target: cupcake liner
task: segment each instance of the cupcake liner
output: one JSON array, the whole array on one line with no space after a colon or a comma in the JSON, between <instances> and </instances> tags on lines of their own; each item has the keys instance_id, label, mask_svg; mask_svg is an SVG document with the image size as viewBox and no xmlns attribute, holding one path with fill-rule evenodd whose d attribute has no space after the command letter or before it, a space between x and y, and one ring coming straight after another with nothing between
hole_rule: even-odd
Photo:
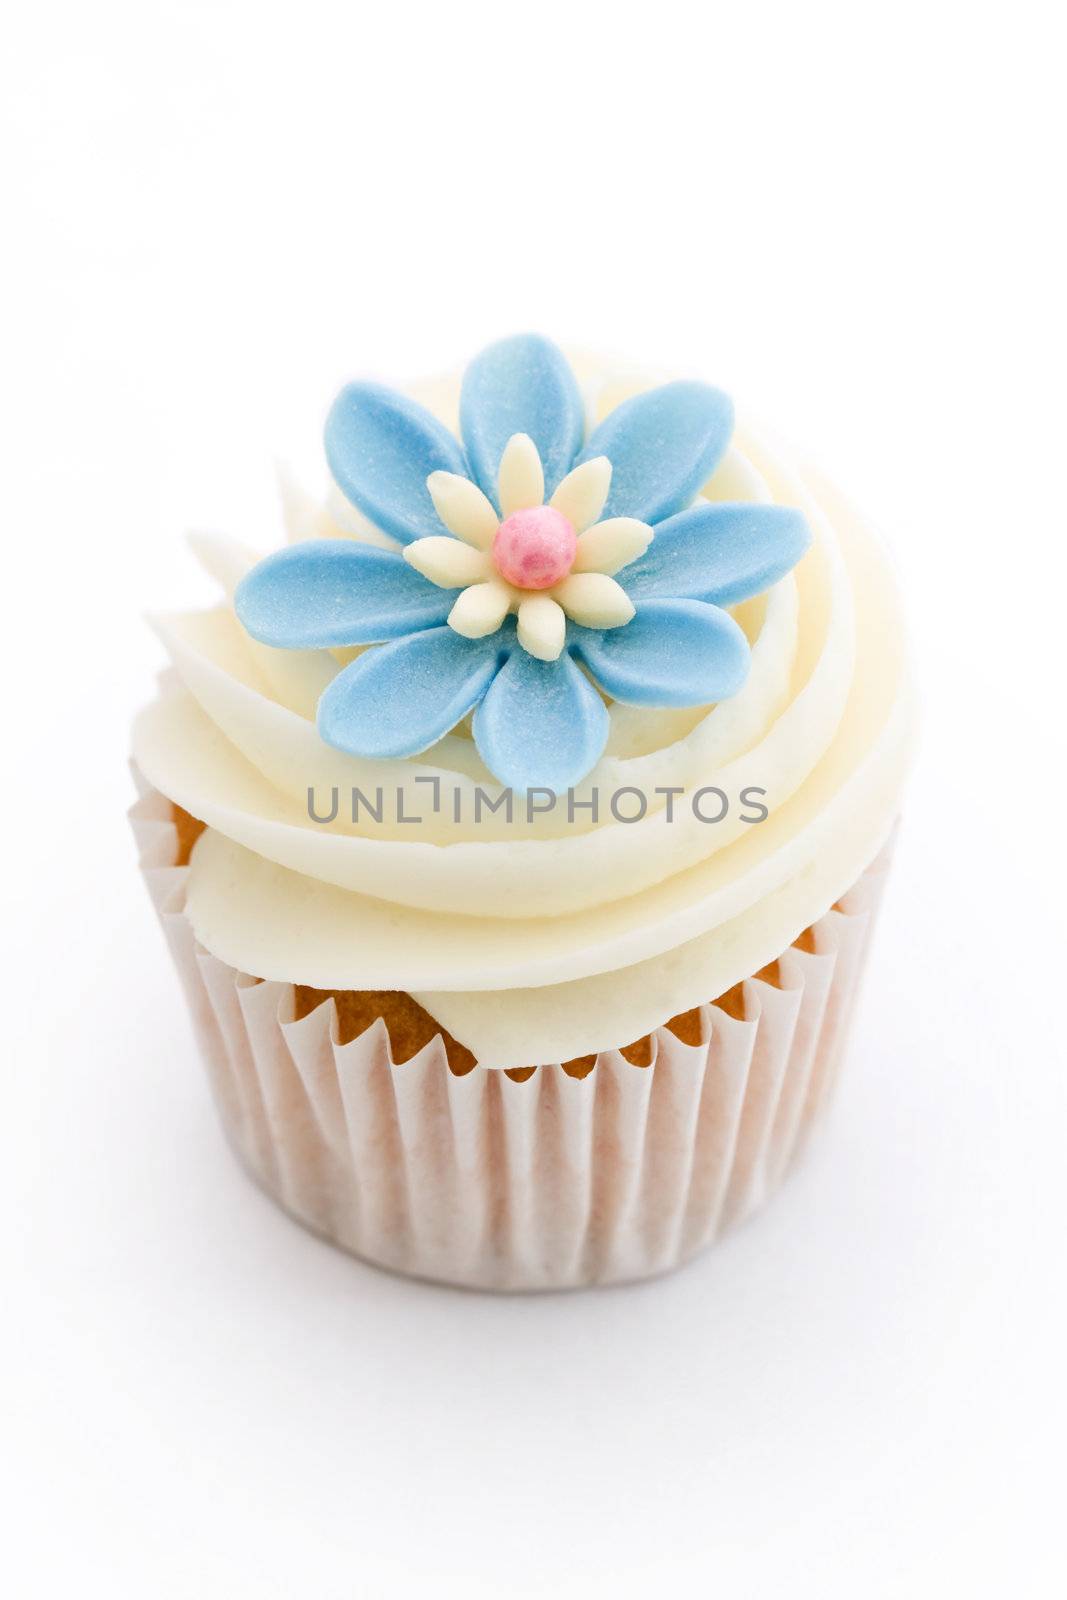
<instances>
[{"instance_id":1,"label":"cupcake liner","mask_svg":"<svg viewBox=\"0 0 1067 1600\"><path fill-rule=\"evenodd\" d=\"M642 1279L680 1264L758 1208L780 1183L821 1117L835 1080L889 861L891 842L846 895L765 971L740 985L741 1006L721 1000L699 1008L699 1044L686 1043L665 1025L650 1036L651 1064L635 1067L617 1050L603 1051L587 1072L551 1063L521 1077L477 1066L461 1075L450 1070L441 1037L397 1065L383 1019L342 1045L332 998L299 1019L293 984L256 979L218 960L197 944L183 910L187 868L175 865L179 841L169 800L146 788L130 814L146 882L186 994L224 1128L247 1169L286 1211L311 1229L367 1261L403 1273L475 1288L513 1290L552 1289Z\"/></svg>"}]
</instances>

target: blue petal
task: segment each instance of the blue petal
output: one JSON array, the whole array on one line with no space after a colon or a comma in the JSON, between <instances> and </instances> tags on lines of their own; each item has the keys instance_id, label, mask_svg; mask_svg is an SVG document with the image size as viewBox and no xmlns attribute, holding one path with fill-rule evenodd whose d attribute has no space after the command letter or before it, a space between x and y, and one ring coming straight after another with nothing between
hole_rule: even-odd
<instances>
[{"instance_id":1,"label":"blue petal","mask_svg":"<svg viewBox=\"0 0 1067 1600\"><path fill-rule=\"evenodd\" d=\"M692 598L728 606L763 591L790 572L811 543L811 534L803 514L793 508L773 505L719 503L692 507L657 525L649 549L620 573L618 578L634 601L648 597Z\"/></svg>"},{"instance_id":2,"label":"blue petal","mask_svg":"<svg viewBox=\"0 0 1067 1600\"><path fill-rule=\"evenodd\" d=\"M538 786L560 793L578 783L598 761L606 742L610 724L604 703L574 662L565 654L552 663L538 660L521 648L516 650L500 671L474 716L473 732L480 755L499 781L521 793Z\"/></svg>"},{"instance_id":3,"label":"blue petal","mask_svg":"<svg viewBox=\"0 0 1067 1600\"><path fill-rule=\"evenodd\" d=\"M461 401L461 430L474 474L484 491L496 502L498 468L505 445L514 433L529 434L539 450L544 470L546 498L570 469L583 438L584 410L576 380L565 357L553 343L538 335L521 335L492 344L471 362L464 378Z\"/></svg>"},{"instance_id":4,"label":"blue petal","mask_svg":"<svg viewBox=\"0 0 1067 1600\"><path fill-rule=\"evenodd\" d=\"M392 642L364 654L339 673L318 700L317 730L326 743L348 753L367 758L397 758L419 753L437 742L481 700L499 669L504 636L499 633L483 640L469 640L446 626Z\"/></svg>"},{"instance_id":5,"label":"blue petal","mask_svg":"<svg viewBox=\"0 0 1067 1600\"><path fill-rule=\"evenodd\" d=\"M456 598L416 573L399 554L349 540L311 540L281 549L261 561L240 581L233 600L238 618L253 638L280 648L315 649L382 641L442 624Z\"/></svg>"},{"instance_id":6,"label":"blue petal","mask_svg":"<svg viewBox=\"0 0 1067 1600\"><path fill-rule=\"evenodd\" d=\"M738 692L748 673L749 649L744 633L728 613L701 601L683 600L651 600L640 605L630 623L601 632L574 627L570 644L608 694L622 702L648 706L682 706L704 704L726 698Z\"/></svg>"},{"instance_id":7,"label":"blue petal","mask_svg":"<svg viewBox=\"0 0 1067 1600\"><path fill-rule=\"evenodd\" d=\"M723 392L699 382L681 380L635 396L613 410L593 433L579 459L583 461L605 454L613 466L611 489L602 517L629 516L653 524L684 508L705 483L728 446L733 428L733 404Z\"/></svg>"},{"instance_id":8,"label":"blue petal","mask_svg":"<svg viewBox=\"0 0 1067 1600\"><path fill-rule=\"evenodd\" d=\"M325 427L325 449L330 471L343 492L374 524L402 542L447 532L437 515L425 483L435 469L466 476L469 468L459 442L430 412L412 400L381 385L360 382L346 385L332 405Z\"/></svg>"}]
</instances>

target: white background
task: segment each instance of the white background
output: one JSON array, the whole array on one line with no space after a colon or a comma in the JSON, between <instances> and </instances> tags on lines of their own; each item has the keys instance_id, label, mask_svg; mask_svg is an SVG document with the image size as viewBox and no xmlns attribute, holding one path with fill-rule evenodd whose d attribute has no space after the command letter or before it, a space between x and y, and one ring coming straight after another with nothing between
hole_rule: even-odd
<instances>
[{"instance_id":1,"label":"white background","mask_svg":"<svg viewBox=\"0 0 1067 1600\"><path fill-rule=\"evenodd\" d=\"M2 1149L6 1488L0 1582L11 1596L208 1597L454 1595L1039 1596L1062 1594L1064 1268L1063 799L1065 594L1062 52L1051 4L602 4L297 5L97 2L24 6L5 47L4 512L2 555L6 780ZM488 339L523 328L708 375L793 434L890 530L911 600L926 726L896 873L841 1101L816 1156L767 1214L677 1277L642 1288L533 1299L468 1296L388 1278L298 1231L245 1181L223 1146L126 828L126 727L160 660L139 612L210 599L179 536L186 525L220 527L266 549L278 538L271 453L311 456L333 387L360 372L399 380L461 361Z\"/></svg>"}]
</instances>

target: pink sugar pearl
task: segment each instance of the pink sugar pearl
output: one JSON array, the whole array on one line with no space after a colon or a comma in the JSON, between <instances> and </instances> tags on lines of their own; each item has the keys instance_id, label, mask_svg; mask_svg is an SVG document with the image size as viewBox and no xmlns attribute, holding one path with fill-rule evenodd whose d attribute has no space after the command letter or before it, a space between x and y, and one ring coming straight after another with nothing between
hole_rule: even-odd
<instances>
[{"instance_id":1,"label":"pink sugar pearl","mask_svg":"<svg viewBox=\"0 0 1067 1600\"><path fill-rule=\"evenodd\" d=\"M492 547L492 557L497 569L505 580L516 587L529 590L546 590L565 578L573 566L577 549L577 537L572 523L560 512L548 505L518 511L507 517L496 531Z\"/></svg>"}]
</instances>

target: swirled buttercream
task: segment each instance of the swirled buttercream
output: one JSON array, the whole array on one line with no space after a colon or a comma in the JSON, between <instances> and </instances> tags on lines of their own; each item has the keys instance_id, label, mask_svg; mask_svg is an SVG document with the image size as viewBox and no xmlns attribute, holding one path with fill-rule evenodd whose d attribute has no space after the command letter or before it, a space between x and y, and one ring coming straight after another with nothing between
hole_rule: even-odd
<instances>
[{"instance_id":1,"label":"swirled buttercream","mask_svg":"<svg viewBox=\"0 0 1067 1600\"><path fill-rule=\"evenodd\" d=\"M674 1015L718 994L771 960L839 898L880 851L899 807L914 723L903 630L892 573L877 538L827 483L798 473L744 423L701 494L706 500L781 504L804 511L814 542L798 566L765 594L732 609L751 646L751 668L739 693L710 707L667 709L608 703L608 741L596 767L552 810L515 805L509 821L503 794L462 725L420 755L397 760L362 759L326 745L315 728L315 704L353 652L275 649L251 638L233 615L232 592L258 555L225 541L201 542L198 551L224 591L212 610L154 619L175 669L134 724L133 755L148 781L207 825L192 855L186 910L198 939L212 954L250 973L330 989L406 989L487 1067L551 1062L628 1043ZM391 542L335 491L313 520L315 536ZM594 370L584 376L591 424L637 389ZM419 396L454 427L457 387L437 384ZM717 822L692 798L702 792L726 797L726 812ZM761 795L762 821L736 802L741 793ZM629 810L608 807L607 796L637 795Z\"/></svg>"}]
</instances>

